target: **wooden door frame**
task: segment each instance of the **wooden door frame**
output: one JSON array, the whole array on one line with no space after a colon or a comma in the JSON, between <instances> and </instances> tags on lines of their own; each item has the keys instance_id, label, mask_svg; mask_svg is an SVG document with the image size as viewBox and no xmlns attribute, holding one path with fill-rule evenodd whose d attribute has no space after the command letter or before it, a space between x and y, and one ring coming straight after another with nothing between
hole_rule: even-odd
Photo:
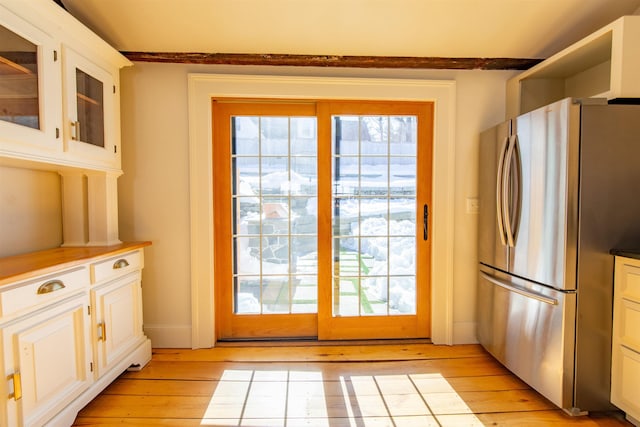
<instances>
[{"instance_id":1,"label":"wooden door frame","mask_svg":"<svg viewBox=\"0 0 640 427\"><path fill-rule=\"evenodd\" d=\"M416 300L418 310L415 315L404 315L337 317L332 312L334 294L330 286L319 287L318 306L318 340L340 339L424 338L431 338L431 305L420 305L419 301L430 300L431 261L431 242L418 239L418 228L422 229L422 223L416 214L416 265L423 264L416 272ZM397 101L344 100L331 102L319 102L318 107L318 141L332 141L330 115L405 115L418 117L418 137L417 144L424 143L421 160L432 170L433 128L433 102ZM319 239L319 283L332 282L331 269L333 262L331 258L333 236L329 235L324 239ZM318 207L320 212L331 213L332 182L318 180ZM432 175L426 183L417 186L416 204L432 204ZM329 164L319 165L319 169L331 169L331 147L318 143L318 156L321 162L329 160ZM331 217L319 216L319 220L326 223L323 228L319 223L319 228L331 229ZM327 245L329 249L321 250L320 244ZM416 180L419 180L418 164Z\"/></svg>"},{"instance_id":2,"label":"wooden door frame","mask_svg":"<svg viewBox=\"0 0 640 427\"><path fill-rule=\"evenodd\" d=\"M229 339L238 338L244 339L285 338L309 338L317 335L318 323L316 314L299 313L281 314L236 314L231 312L234 299L234 290L232 286L219 286L215 289L216 323L216 337ZM216 257L214 261L215 274L219 277L231 278L233 274L231 258L233 250L231 246L232 239L231 186L231 126L220 126L213 129L212 144L218 143L215 147L215 155L219 155L222 161L217 162L212 158L215 167L213 172L214 190L217 190L217 197L213 200L214 208L214 227L216 231L213 236L214 248L227 247L222 249L229 252L224 256ZM215 117L226 120L234 116L248 116L317 117L315 102L291 100L257 100L230 98L212 98L212 120L215 125ZM260 322L260 330L255 328L256 322Z\"/></svg>"},{"instance_id":3,"label":"wooden door frame","mask_svg":"<svg viewBox=\"0 0 640 427\"><path fill-rule=\"evenodd\" d=\"M215 346L213 298L214 289L213 272L214 249L212 243L213 222L212 201L214 196L211 183L212 169L211 160L211 98L219 96L258 98L280 98L319 99L334 98L435 101L434 137L433 202L442 210L433 216L432 284L432 341L437 344L453 344L453 271L455 151L456 82L452 80L437 80L271 76L196 73L188 75L190 174L191 264L191 348L207 348Z\"/></svg>"},{"instance_id":4,"label":"wooden door frame","mask_svg":"<svg viewBox=\"0 0 640 427\"><path fill-rule=\"evenodd\" d=\"M217 195L214 199L214 248L220 248L222 256L214 258L214 278L229 284L215 289L216 325L216 339L306 338L315 336L320 340L349 339L431 338L430 310L431 240L418 238L423 233L418 206L432 206L433 102L399 101L332 100L244 99L219 97L212 100L213 188ZM290 117L307 116L317 118L317 166L318 233L317 314L237 314L233 312L235 290L230 284L233 276L232 222L231 145L233 131L229 125L233 116L277 116ZM415 226L416 250L415 300L417 311L411 315L335 316L333 312L334 298L331 255L334 236L332 230L332 119L333 115L412 116L417 118L416 163L416 222Z\"/></svg>"}]
</instances>

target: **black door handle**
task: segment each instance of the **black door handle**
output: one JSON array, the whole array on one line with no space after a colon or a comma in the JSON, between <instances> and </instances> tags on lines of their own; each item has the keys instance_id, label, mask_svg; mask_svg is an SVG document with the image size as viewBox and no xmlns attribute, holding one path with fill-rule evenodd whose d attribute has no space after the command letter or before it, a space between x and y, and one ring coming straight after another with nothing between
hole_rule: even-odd
<instances>
[{"instance_id":1,"label":"black door handle","mask_svg":"<svg viewBox=\"0 0 640 427\"><path fill-rule=\"evenodd\" d=\"M428 206L426 203L423 208L423 240L428 240L428 218L429 214L428 210Z\"/></svg>"}]
</instances>

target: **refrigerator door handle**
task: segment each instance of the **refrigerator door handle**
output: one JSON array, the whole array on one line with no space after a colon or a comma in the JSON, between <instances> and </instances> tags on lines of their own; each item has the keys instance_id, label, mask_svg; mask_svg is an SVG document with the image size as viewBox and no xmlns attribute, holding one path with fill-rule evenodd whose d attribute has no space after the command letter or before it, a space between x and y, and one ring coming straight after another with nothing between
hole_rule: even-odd
<instances>
[{"instance_id":1,"label":"refrigerator door handle","mask_svg":"<svg viewBox=\"0 0 640 427\"><path fill-rule=\"evenodd\" d=\"M514 146L512 158L515 160L515 169L511 173L513 178L512 182L513 186L511 189L512 201L510 213L510 224L509 231L511 235L512 242L515 244L516 234L520 223L521 207L521 200L522 196L521 191L522 168L519 145L519 140L516 133L514 136Z\"/></svg>"},{"instance_id":2,"label":"refrigerator door handle","mask_svg":"<svg viewBox=\"0 0 640 427\"><path fill-rule=\"evenodd\" d=\"M505 169L502 179L502 203L504 227L506 236L506 242L509 247L514 247L514 229L512 221L513 196L517 190L519 183L512 187L514 172L512 168L514 155L516 150L517 136L512 134L509 138L508 148L505 160L504 159ZM516 177L518 175L516 170Z\"/></svg>"},{"instance_id":3,"label":"refrigerator door handle","mask_svg":"<svg viewBox=\"0 0 640 427\"><path fill-rule=\"evenodd\" d=\"M498 231L503 246L507 246L507 242L505 232L504 217L503 213L504 209L503 205L504 201L503 197L504 189L503 191L504 181L504 169L505 159L509 142L509 137L505 137L502 146L498 161L496 185L496 216L498 224Z\"/></svg>"},{"instance_id":4,"label":"refrigerator door handle","mask_svg":"<svg viewBox=\"0 0 640 427\"><path fill-rule=\"evenodd\" d=\"M483 272L480 272L480 275L486 280L509 291L519 294L526 297L531 298L544 303L551 305L558 305L558 300L539 294L535 292L525 290L514 286L505 281L498 279L487 274Z\"/></svg>"}]
</instances>

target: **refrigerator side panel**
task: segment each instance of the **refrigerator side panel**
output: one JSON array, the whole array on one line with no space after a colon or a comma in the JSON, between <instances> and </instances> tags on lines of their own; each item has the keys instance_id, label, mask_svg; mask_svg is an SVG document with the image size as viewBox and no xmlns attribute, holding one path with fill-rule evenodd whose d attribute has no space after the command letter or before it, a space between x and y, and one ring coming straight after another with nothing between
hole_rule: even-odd
<instances>
[{"instance_id":1,"label":"refrigerator side panel","mask_svg":"<svg viewBox=\"0 0 640 427\"><path fill-rule=\"evenodd\" d=\"M479 175L479 197L478 250L479 262L488 265L492 266L507 271L507 262L508 250L500 236L497 212L497 198L500 158L504 153L509 135L509 122L505 122L480 134Z\"/></svg>"},{"instance_id":2,"label":"refrigerator side panel","mask_svg":"<svg viewBox=\"0 0 640 427\"><path fill-rule=\"evenodd\" d=\"M640 105L616 105L594 106L584 105L582 111L581 173L580 178L579 240L577 333L576 352L576 406L590 410L606 410L612 407L609 402L614 258L608 252L613 248L627 248L636 247L640 241L640 198L636 197L640 190Z\"/></svg>"},{"instance_id":3,"label":"refrigerator side panel","mask_svg":"<svg viewBox=\"0 0 640 427\"><path fill-rule=\"evenodd\" d=\"M514 245L510 253L510 273L561 290L574 290L576 286L575 273L576 263L577 208L579 133L579 106L572 103L571 99L565 99L517 118L518 140L518 150L520 161L519 176L519 201L514 208L520 213L516 221Z\"/></svg>"},{"instance_id":4,"label":"refrigerator side panel","mask_svg":"<svg viewBox=\"0 0 640 427\"><path fill-rule=\"evenodd\" d=\"M575 334L574 321L576 301L576 295L573 291L561 292L499 272L484 266L480 268L478 286L478 312L479 324L486 325L478 329L478 337L483 347L512 372L555 404L570 411L573 406L573 392L574 380L573 359Z\"/></svg>"}]
</instances>

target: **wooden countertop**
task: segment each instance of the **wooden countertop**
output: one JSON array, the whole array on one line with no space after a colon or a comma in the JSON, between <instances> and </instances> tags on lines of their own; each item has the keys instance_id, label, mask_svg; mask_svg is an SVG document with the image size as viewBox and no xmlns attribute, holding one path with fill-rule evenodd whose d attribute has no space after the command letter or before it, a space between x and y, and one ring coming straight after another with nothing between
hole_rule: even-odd
<instances>
[{"instance_id":1,"label":"wooden countertop","mask_svg":"<svg viewBox=\"0 0 640 427\"><path fill-rule=\"evenodd\" d=\"M0 286L13 282L20 281L45 274L52 273L62 269L72 267L83 263L90 259L110 256L152 245L148 240L138 242L124 242L120 244L108 246L62 247L30 253L0 258Z\"/></svg>"}]
</instances>

